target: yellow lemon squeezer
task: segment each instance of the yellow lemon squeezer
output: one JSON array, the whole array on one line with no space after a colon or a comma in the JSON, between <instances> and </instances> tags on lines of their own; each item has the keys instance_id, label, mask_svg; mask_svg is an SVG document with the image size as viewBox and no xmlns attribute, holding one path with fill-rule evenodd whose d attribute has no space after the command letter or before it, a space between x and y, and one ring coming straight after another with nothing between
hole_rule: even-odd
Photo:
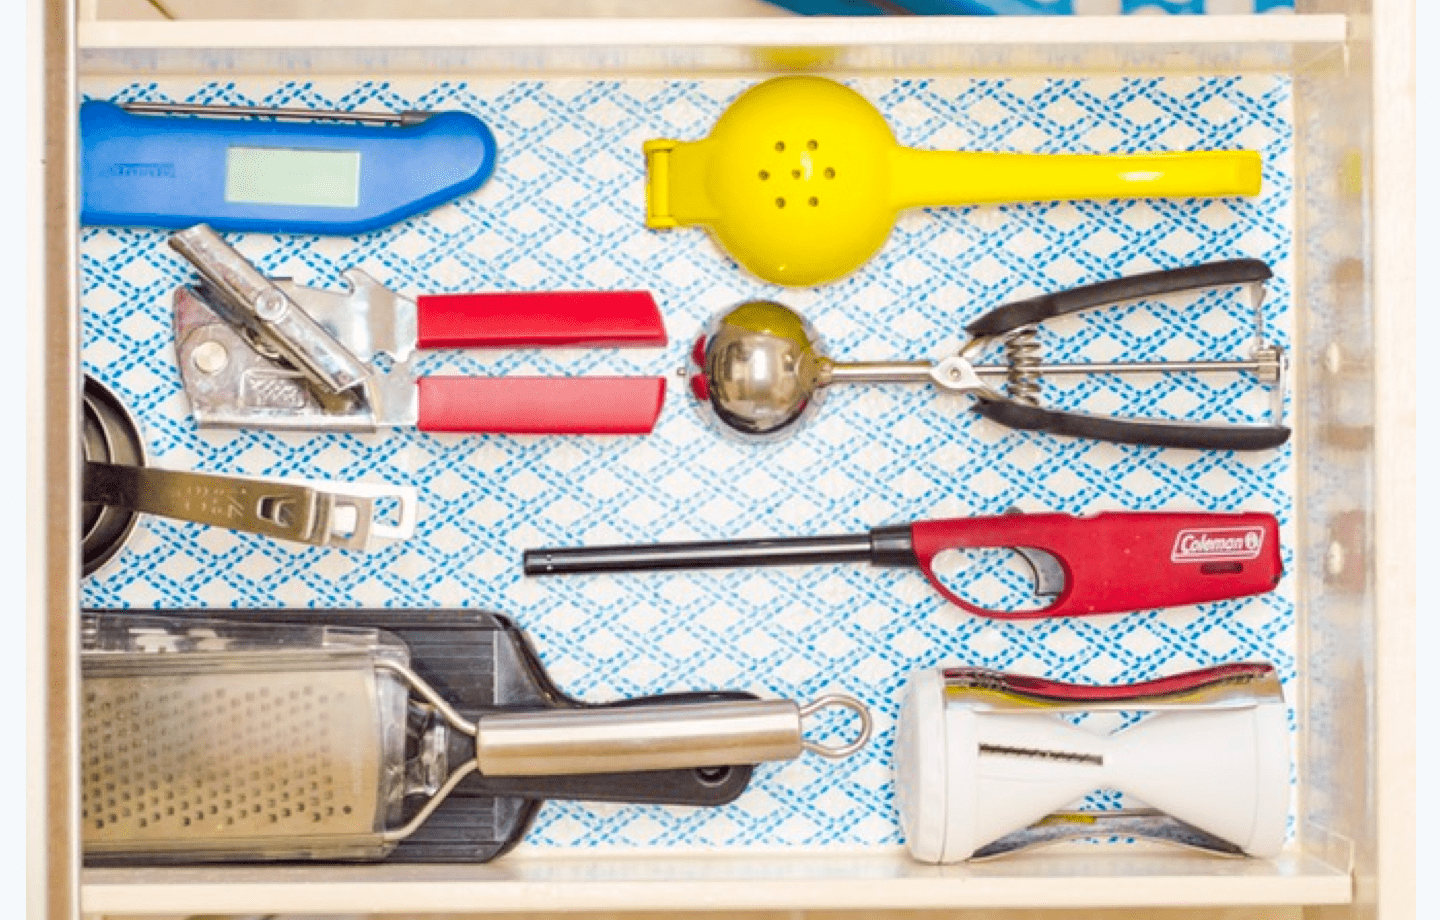
<instances>
[{"instance_id":1,"label":"yellow lemon squeezer","mask_svg":"<svg viewBox=\"0 0 1440 920\"><path fill-rule=\"evenodd\" d=\"M647 166L647 225L653 229L707 225L721 247L760 279L795 287L832 281L860 267L886 240L899 211L911 207L1048 200L1161 197L1215 197L1259 194L1262 164L1256 151L1217 151L1114 155L1061 155L919 150L898 145L884 117L860 93L829 79L813 76L789 76L771 79L746 91L720 116L708 138L693 143L661 138L644 143Z\"/></svg>"}]
</instances>

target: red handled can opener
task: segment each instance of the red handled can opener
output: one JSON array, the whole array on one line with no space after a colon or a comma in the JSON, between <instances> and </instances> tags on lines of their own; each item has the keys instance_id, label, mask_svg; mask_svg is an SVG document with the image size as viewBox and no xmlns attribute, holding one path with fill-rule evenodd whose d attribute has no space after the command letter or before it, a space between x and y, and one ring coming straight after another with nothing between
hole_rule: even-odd
<instances>
[{"instance_id":1,"label":"red handled can opener","mask_svg":"<svg viewBox=\"0 0 1440 920\"><path fill-rule=\"evenodd\" d=\"M645 291L501 293L401 297L356 268L344 273L347 291L327 291L267 277L203 223L172 235L169 243L201 273L199 285L177 289L173 304L180 376L199 427L258 427L293 430L372 430L390 426L414 426L426 431L521 434L646 434L652 429L664 402L664 377L505 377L416 376L414 362L417 349L591 346L663 346L668 339L652 295ZM394 363L387 371L373 361L382 352Z\"/></svg>"},{"instance_id":2,"label":"red handled can opener","mask_svg":"<svg viewBox=\"0 0 1440 920\"><path fill-rule=\"evenodd\" d=\"M954 604L976 615L1014 619L1115 613L1196 604L1254 595L1273 590L1283 574L1276 518L1264 513L1107 512L1085 517L1051 513L934 520L876 528L867 534L605 547L535 549L524 552L524 573L530 575L588 572L852 562L919 567L937 591ZM1032 566L1036 595L1053 600L1041 609L995 611L964 600L946 586L934 570L935 558L948 549L1010 548L1020 553Z\"/></svg>"}]
</instances>

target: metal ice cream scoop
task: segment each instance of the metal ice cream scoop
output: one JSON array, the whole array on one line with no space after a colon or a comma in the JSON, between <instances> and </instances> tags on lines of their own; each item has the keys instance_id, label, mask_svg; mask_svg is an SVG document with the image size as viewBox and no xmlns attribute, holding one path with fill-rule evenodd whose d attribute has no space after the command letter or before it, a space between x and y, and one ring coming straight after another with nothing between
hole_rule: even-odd
<instances>
[{"instance_id":1,"label":"metal ice cream scoop","mask_svg":"<svg viewBox=\"0 0 1440 920\"><path fill-rule=\"evenodd\" d=\"M936 361L838 362L825 355L817 333L792 309L772 301L749 301L720 314L700 336L691 354L695 367L688 383L703 409L727 428L750 439L774 440L792 433L818 409L826 388L835 383L927 383L976 397L975 412L1011 428L1121 443L1200 449L1251 450L1273 448L1288 439L1289 429L1278 423L1283 415L1285 352L1265 339L1260 304L1271 269L1256 259L1235 259L1130 276L1002 304L966 325L970 338L958 352ZM1043 363L1035 323L1101 305L1232 284L1252 290L1257 331L1250 355L1245 360ZM1250 373L1271 390L1271 425L1239 425L1101 416L1050 409L1038 404L1043 376L1119 372L1201 372ZM1000 363L984 365L971 360L992 343L998 344Z\"/></svg>"}]
</instances>

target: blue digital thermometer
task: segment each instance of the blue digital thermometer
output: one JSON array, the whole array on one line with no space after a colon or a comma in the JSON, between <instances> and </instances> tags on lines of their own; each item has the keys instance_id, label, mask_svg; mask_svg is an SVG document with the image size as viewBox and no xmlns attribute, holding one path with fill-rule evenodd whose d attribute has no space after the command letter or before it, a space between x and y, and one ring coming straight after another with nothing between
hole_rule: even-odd
<instances>
[{"instance_id":1,"label":"blue digital thermometer","mask_svg":"<svg viewBox=\"0 0 1440 920\"><path fill-rule=\"evenodd\" d=\"M476 116L458 112L359 113L159 103L113 103L93 100L82 103L80 111L81 177L81 223L87 225L183 228L204 222L217 230L334 234L355 234L380 228L477 189L494 171L497 147L491 130ZM235 118L247 115L267 115L267 120Z\"/></svg>"}]
</instances>

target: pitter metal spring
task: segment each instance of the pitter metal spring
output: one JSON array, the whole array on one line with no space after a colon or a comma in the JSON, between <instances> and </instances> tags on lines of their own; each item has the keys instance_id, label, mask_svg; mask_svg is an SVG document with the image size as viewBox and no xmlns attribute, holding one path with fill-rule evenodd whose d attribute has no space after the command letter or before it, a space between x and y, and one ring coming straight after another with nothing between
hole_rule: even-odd
<instances>
[{"instance_id":1,"label":"pitter metal spring","mask_svg":"<svg viewBox=\"0 0 1440 920\"><path fill-rule=\"evenodd\" d=\"M1037 326L1030 325L1018 329L1005 338L1002 343L1006 364L1006 391L1011 399L1031 405L1038 405L1041 386L1042 347L1039 341Z\"/></svg>"}]
</instances>

